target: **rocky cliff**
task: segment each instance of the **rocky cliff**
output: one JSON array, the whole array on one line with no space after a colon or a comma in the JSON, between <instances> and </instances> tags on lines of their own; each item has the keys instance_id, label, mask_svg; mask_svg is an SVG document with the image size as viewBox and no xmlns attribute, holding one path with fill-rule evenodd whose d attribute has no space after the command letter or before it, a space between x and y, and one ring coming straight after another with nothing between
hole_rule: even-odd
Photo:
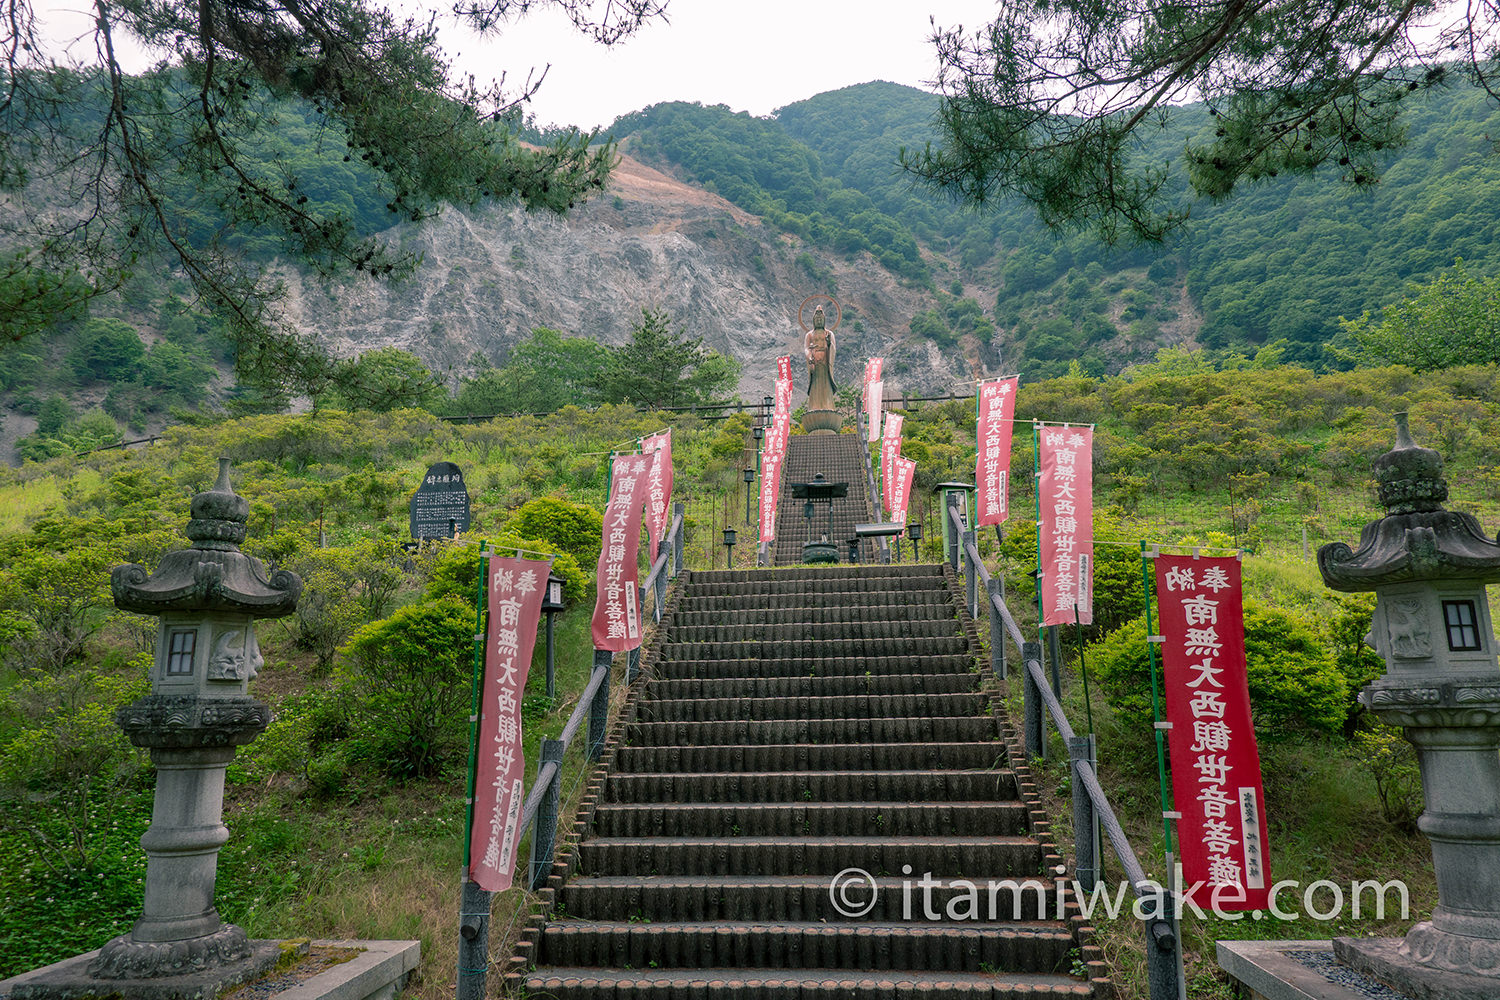
<instances>
[{"instance_id":1,"label":"rocky cliff","mask_svg":"<svg viewBox=\"0 0 1500 1000\"><path fill-rule=\"evenodd\" d=\"M844 306L835 375L840 386L859 379L866 356L885 355L889 391L936 392L969 377L982 359L944 353L908 332L913 314L932 305L930 292L903 284L867 255L847 260L773 230L716 195L646 166L623 155L607 192L563 219L513 208L466 213L454 209L398 237L423 258L416 276L393 286L352 279L326 288L289 276L289 312L302 326L321 332L339 354L390 345L413 351L436 369L462 374L475 350L497 363L536 326L547 326L614 345L624 343L643 306L664 307L690 334L743 362L740 393L752 399L770 391L777 355L801 352L796 309L810 293L832 293Z\"/></svg>"}]
</instances>

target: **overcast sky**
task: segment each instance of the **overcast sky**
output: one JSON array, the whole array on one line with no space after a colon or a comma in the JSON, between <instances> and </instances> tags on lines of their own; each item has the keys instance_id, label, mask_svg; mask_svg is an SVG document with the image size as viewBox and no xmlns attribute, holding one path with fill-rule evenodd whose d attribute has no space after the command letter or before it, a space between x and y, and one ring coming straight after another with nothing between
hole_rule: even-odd
<instances>
[{"instance_id":1,"label":"overcast sky","mask_svg":"<svg viewBox=\"0 0 1500 1000\"><path fill-rule=\"evenodd\" d=\"M669 22L652 22L634 37L608 50L579 35L560 12L542 8L507 28L500 38L480 41L453 27L444 33L444 43L458 70L488 82L505 72L508 86L519 87L530 69L551 68L531 107L539 123L605 127L620 115L663 101L678 100L717 104L758 115L822 92L878 79L920 87L936 75L936 60L930 39L933 17L943 28L961 24L970 29L986 24L996 5L994 0L687 0L669 0ZM89 31L86 0L39 0L37 12L48 19L48 32L55 40ZM92 57L92 38L73 52L80 60ZM129 68L140 69L147 61L139 56Z\"/></svg>"}]
</instances>

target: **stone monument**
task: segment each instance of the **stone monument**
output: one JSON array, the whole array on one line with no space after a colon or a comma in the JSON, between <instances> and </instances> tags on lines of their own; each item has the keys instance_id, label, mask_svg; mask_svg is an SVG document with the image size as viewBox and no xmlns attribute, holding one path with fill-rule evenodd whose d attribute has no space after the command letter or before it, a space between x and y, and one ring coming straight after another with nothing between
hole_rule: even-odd
<instances>
[{"instance_id":1,"label":"stone monument","mask_svg":"<svg viewBox=\"0 0 1500 1000\"><path fill-rule=\"evenodd\" d=\"M808 398L802 422L805 431L811 434L838 433L844 421L836 410L836 389L832 375L836 352L836 340L834 332L841 320L841 309L836 299L825 295L815 295L807 298L799 309L798 321L805 333L803 346L809 374ZM808 304L821 299L832 305L835 311L833 325L829 327L822 303L816 305L811 318L811 329L803 319Z\"/></svg>"},{"instance_id":2,"label":"stone monument","mask_svg":"<svg viewBox=\"0 0 1500 1000\"><path fill-rule=\"evenodd\" d=\"M1320 548L1317 559L1326 585L1341 592L1375 591L1377 598L1370 638L1386 662L1386 674L1362 690L1359 700L1380 719L1401 728L1419 756L1425 809L1417 824L1431 844L1440 900L1429 920L1418 923L1403 939L1334 939L1333 949L1339 960L1412 996L1465 1000L1500 997L1500 672L1484 585L1500 581L1500 544L1486 537L1473 515L1443 509L1448 493L1438 452L1414 445L1401 412L1395 448L1374 462L1380 498L1388 514L1363 528L1358 550L1339 542Z\"/></svg>"},{"instance_id":3,"label":"stone monument","mask_svg":"<svg viewBox=\"0 0 1500 1000\"><path fill-rule=\"evenodd\" d=\"M272 720L269 706L248 696L247 687L261 665L254 620L281 617L293 612L303 584L296 575L280 569L268 575L260 560L241 551L250 504L229 485L229 460L221 458L216 486L194 497L186 533L193 546L166 554L154 574L135 564L116 567L110 579L116 607L160 618L149 695L120 710L116 718L134 745L149 748L158 775L151 826L140 840L148 858L142 914L130 933L111 940L96 954L60 963L14 987L15 1000L119 995L127 1000L185 1000L206 997L266 971L281 955L277 941L249 941L241 928L223 923L213 903L218 852L229 836L221 820L225 771L238 746L251 742Z\"/></svg>"}]
</instances>

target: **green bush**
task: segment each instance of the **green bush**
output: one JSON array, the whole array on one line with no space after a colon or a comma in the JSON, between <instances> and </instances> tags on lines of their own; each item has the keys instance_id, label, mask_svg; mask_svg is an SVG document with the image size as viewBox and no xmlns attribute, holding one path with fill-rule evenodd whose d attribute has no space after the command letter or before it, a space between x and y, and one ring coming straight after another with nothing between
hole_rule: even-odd
<instances>
[{"instance_id":1,"label":"green bush","mask_svg":"<svg viewBox=\"0 0 1500 1000\"><path fill-rule=\"evenodd\" d=\"M466 703L470 697L474 651L475 613L473 605L449 595L402 608L386 619L370 623L359 630L341 651L339 686L352 705L352 736L373 764L388 775L399 778L436 776L460 760L468 734Z\"/></svg>"},{"instance_id":2,"label":"green bush","mask_svg":"<svg viewBox=\"0 0 1500 1000\"><path fill-rule=\"evenodd\" d=\"M1402 736L1400 731L1377 723L1374 731L1356 733L1353 739L1356 755L1363 769L1373 778L1384 818L1403 831L1414 834L1417 830L1416 820L1422 811L1423 803L1421 777L1414 749Z\"/></svg>"},{"instance_id":3,"label":"green bush","mask_svg":"<svg viewBox=\"0 0 1500 1000\"><path fill-rule=\"evenodd\" d=\"M603 525L602 513L592 507L556 497L547 496L531 500L524 504L507 524L508 533L524 538L542 540L572 557L582 566L596 566L600 554Z\"/></svg>"},{"instance_id":4,"label":"green bush","mask_svg":"<svg viewBox=\"0 0 1500 1000\"><path fill-rule=\"evenodd\" d=\"M1322 645L1316 627L1305 617L1245 600L1245 631L1248 684L1252 714L1258 732L1271 734L1301 730L1335 734L1341 730L1346 715L1347 685L1332 657ZM1116 630L1089 650L1089 665L1127 730L1140 734L1143 741L1152 724L1151 687L1145 617L1139 617Z\"/></svg>"},{"instance_id":5,"label":"green bush","mask_svg":"<svg viewBox=\"0 0 1500 1000\"><path fill-rule=\"evenodd\" d=\"M471 609L477 593L479 558L477 544L445 545L433 565L427 587L428 599L452 597L466 602ZM566 552L557 552L552 565L552 573L563 579L564 598L571 604L581 600L587 595L590 580L575 558ZM489 547L504 552L508 548L519 548L531 553L545 553L553 550L553 545L545 540L521 538L508 533L502 533L489 539ZM527 558L539 558L536 554Z\"/></svg>"}]
</instances>

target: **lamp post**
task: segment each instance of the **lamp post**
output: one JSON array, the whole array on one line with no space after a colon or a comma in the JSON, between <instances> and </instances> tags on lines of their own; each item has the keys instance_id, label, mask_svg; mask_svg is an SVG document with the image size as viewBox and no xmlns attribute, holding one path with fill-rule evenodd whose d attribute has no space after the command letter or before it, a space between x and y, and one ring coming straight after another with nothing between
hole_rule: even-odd
<instances>
[{"instance_id":1,"label":"lamp post","mask_svg":"<svg viewBox=\"0 0 1500 1000\"><path fill-rule=\"evenodd\" d=\"M768 424L771 420L774 404L774 397L766 394L763 398L763 403L764 413L762 419L763 425Z\"/></svg>"},{"instance_id":2,"label":"lamp post","mask_svg":"<svg viewBox=\"0 0 1500 1000\"><path fill-rule=\"evenodd\" d=\"M745 526L751 525L751 503L752 485L755 481L757 470L752 467L748 467L743 470L743 479L745 483L745 497L746 501Z\"/></svg>"},{"instance_id":3,"label":"lamp post","mask_svg":"<svg viewBox=\"0 0 1500 1000\"><path fill-rule=\"evenodd\" d=\"M765 433L765 428L761 426L757 426L752 429L752 433L755 441L756 471L758 475L761 467L761 450Z\"/></svg>"},{"instance_id":4,"label":"lamp post","mask_svg":"<svg viewBox=\"0 0 1500 1000\"><path fill-rule=\"evenodd\" d=\"M726 570L732 566L732 550L737 540L737 534L735 528L728 527L723 530L723 543L726 549Z\"/></svg>"},{"instance_id":5,"label":"lamp post","mask_svg":"<svg viewBox=\"0 0 1500 1000\"><path fill-rule=\"evenodd\" d=\"M565 609L562 592L563 580L555 575L549 573L546 591L542 604L542 610L546 617L546 695L550 704L555 698L555 667L554 618L555 614Z\"/></svg>"},{"instance_id":6,"label":"lamp post","mask_svg":"<svg viewBox=\"0 0 1500 1000\"><path fill-rule=\"evenodd\" d=\"M906 533L912 544L913 548L913 562L918 562L918 554L919 544L923 536L923 527L921 521L917 520L908 523L906 529Z\"/></svg>"}]
</instances>

